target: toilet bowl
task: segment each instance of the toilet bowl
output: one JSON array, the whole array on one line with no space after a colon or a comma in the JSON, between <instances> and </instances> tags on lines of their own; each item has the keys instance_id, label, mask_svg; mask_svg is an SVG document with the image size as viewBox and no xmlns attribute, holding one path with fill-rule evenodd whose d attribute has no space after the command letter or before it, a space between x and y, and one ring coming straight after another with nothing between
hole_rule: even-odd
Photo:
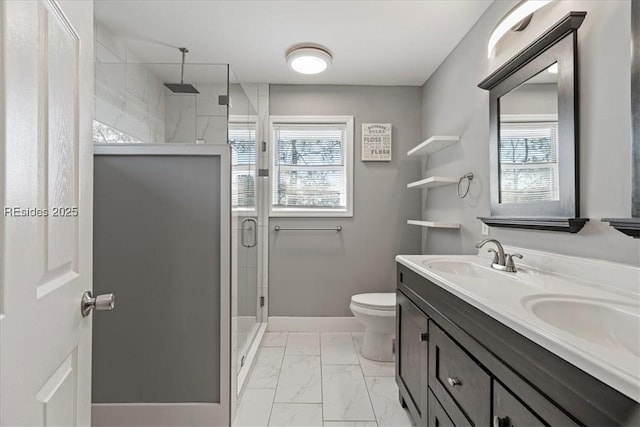
<instances>
[{"instance_id":1,"label":"toilet bowl","mask_svg":"<svg viewBox=\"0 0 640 427\"><path fill-rule=\"evenodd\" d=\"M384 361L386 362L394 360L393 349L393 340L395 336L395 321L396 299L395 293L368 293L364 294L358 294L351 297L350 309L356 318L365 325L365 329L364 338L361 353L365 358L376 361Z\"/></svg>"}]
</instances>

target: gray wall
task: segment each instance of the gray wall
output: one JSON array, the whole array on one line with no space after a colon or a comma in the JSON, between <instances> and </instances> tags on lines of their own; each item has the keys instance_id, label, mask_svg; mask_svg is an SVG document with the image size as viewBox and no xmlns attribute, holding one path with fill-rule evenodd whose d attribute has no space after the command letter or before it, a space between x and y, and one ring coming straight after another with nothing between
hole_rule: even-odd
<instances>
[{"instance_id":1,"label":"gray wall","mask_svg":"<svg viewBox=\"0 0 640 427\"><path fill-rule=\"evenodd\" d=\"M269 316L352 316L348 307L351 295L367 292L393 292L395 288L395 255L420 253L420 231L418 227L406 225L406 220L420 218L420 191L406 189L406 183L419 179L420 162L406 157L407 151L420 142L421 92L420 87L316 86L298 86L272 85L270 91L270 115L353 115L355 123L354 160L354 218L271 218L269 232ZM393 162L361 162L360 157L361 125L363 123L393 123ZM325 232L273 232L274 225L297 227L312 226L333 226L339 224L343 226L343 233Z\"/></svg>"},{"instance_id":2,"label":"gray wall","mask_svg":"<svg viewBox=\"0 0 640 427\"><path fill-rule=\"evenodd\" d=\"M115 292L115 308L112 313L93 313L93 376L92 399L93 403L168 402L220 402L220 158L211 156L103 156L95 156L94 181L94 294Z\"/></svg>"},{"instance_id":3,"label":"gray wall","mask_svg":"<svg viewBox=\"0 0 640 427\"><path fill-rule=\"evenodd\" d=\"M506 244L566 254L598 258L640 266L640 240L629 238L598 220L603 217L628 217L631 206L630 118L630 1L572 1L554 2L535 15L530 26L523 33L510 33L498 44L495 58L487 59L487 39L499 20L516 2L493 2L476 24L423 87L423 137L438 134L461 135L461 142L428 158L423 175L458 175L471 170L475 175L470 197L462 201L443 189L432 190L424 200L427 215L432 218L461 221L462 227L459 232L429 231L423 238L423 251L428 254L475 253L474 244L481 239L481 223L476 217L490 215L489 178L489 93L477 87L477 83L571 10L587 11L587 18L579 30L580 114L580 150L581 216L592 218L579 234L492 229L491 235Z\"/></svg>"}]
</instances>

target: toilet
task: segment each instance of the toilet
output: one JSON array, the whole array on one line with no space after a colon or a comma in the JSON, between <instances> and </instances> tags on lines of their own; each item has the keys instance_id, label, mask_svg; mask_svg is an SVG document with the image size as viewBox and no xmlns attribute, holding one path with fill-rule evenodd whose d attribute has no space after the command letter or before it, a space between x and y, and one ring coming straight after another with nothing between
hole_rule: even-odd
<instances>
[{"instance_id":1,"label":"toilet","mask_svg":"<svg viewBox=\"0 0 640 427\"><path fill-rule=\"evenodd\" d=\"M362 356L368 359L376 361L390 362L394 360L393 347L393 342L395 334L396 293L366 293L354 295L351 298L350 308L355 317L364 324L365 330L363 344L361 350Z\"/></svg>"}]
</instances>

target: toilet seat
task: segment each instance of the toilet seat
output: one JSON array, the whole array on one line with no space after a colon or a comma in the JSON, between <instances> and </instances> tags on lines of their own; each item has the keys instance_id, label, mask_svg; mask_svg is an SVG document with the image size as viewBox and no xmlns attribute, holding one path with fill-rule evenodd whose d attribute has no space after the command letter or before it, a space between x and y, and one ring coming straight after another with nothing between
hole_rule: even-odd
<instances>
[{"instance_id":1,"label":"toilet seat","mask_svg":"<svg viewBox=\"0 0 640 427\"><path fill-rule=\"evenodd\" d=\"M354 306L373 310L386 311L395 311L396 307L396 293L366 293L364 294L359 294L351 296L351 302Z\"/></svg>"}]
</instances>

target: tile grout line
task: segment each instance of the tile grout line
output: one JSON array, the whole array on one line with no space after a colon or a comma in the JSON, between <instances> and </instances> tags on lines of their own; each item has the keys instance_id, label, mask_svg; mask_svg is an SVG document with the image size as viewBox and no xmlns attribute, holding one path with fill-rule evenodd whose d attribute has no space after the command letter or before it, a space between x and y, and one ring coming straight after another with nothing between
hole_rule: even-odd
<instances>
[{"instance_id":1,"label":"tile grout line","mask_svg":"<svg viewBox=\"0 0 640 427\"><path fill-rule=\"evenodd\" d=\"M361 364L361 360L358 356L358 350L353 339L353 335L351 334L352 341L352 345L353 345L356 352L356 356L358 357L359 366L362 374L365 385L365 386L369 400L372 410L375 419L376 425L379 425L378 420L379 422L378 417L375 410L371 396L371 393L368 386L365 375L364 376L364 371Z\"/></svg>"},{"instance_id":2,"label":"tile grout line","mask_svg":"<svg viewBox=\"0 0 640 427\"><path fill-rule=\"evenodd\" d=\"M273 412L273 408L275 404L275 401L278 387L280 378L282 374L282 369L286 352L286 350L288 343L289 334L287 331L287 338L286 336L285 344L281 361L280 368L278 373L278 377L274 391L273 399L272 400L271 407L267 421L267 427L269 426Z\"/></svg>"}]
</instances>

